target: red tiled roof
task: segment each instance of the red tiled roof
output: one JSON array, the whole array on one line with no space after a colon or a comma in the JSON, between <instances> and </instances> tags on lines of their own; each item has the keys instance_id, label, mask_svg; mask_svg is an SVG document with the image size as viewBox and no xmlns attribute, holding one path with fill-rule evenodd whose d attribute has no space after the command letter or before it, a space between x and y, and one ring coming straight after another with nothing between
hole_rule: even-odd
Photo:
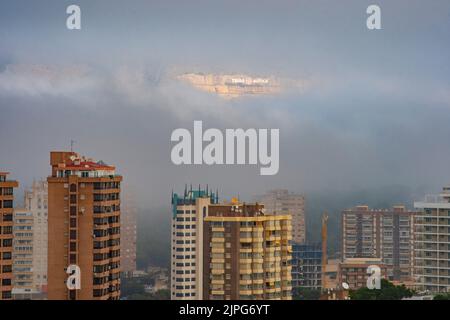
<instances>
[{"instance_id":1,"label":"red tiled roof","mask_svg":"<svg viewBox=\"0 0 450 320\"><path fill-rule=\"evenodd\" d=\"M89 171L96 170L113 170L116 168L113 166L111 166L90 161L84 161L77 164L76 164L72 162L71 163L67 163L64 168L68 169L81 170Z\"/></svg>"}]
</instances>

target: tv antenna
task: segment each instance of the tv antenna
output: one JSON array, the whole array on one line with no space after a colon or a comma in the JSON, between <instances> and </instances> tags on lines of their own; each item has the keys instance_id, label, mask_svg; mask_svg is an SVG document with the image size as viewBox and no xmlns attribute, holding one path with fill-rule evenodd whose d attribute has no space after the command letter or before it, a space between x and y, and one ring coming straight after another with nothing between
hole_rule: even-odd
<instances>
[{"instance_id":1,"label":"tv antenna","mask_svg":"<svg viewBox=\"0 0 450 320\"><path fill-rule=\"evenodd\" d=\"M72 140L70 140L70 151L73 152L73 146L76 141Z\"/></svg>"}]
</instances>

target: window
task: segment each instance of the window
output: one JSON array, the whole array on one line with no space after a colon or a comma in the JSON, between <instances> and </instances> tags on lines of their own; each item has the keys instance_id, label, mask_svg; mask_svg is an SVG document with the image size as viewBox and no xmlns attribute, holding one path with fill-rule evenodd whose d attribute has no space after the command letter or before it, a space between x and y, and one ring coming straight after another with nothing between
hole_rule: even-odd
<instances>
[{"instance_id":1,"label":"window","mask_svg":"<svg viewBox=\"0 0 450 320\"><path fill-rule=\"evenodd\" d=\"M5 286L10 286L11 284L11 279L2 279L2 285Z\"/></svg>"},{"instance_id":2,"label":"window","mask_svg":"<svg viewBox=\"0 0 450 320\"><path fill-rule=\"evenodd\" d=\"M9 188L3 188L3 195L13 195L13 188L7 187Z\"/></svg>"},{"instance_id":3,"label":"window","mask_svg":"<svg viewBox=\"0 0 450 320\"><path fill-rule=\"evenodd\" d=\"M5 299L11 299L12 297L11 291L3 291L2 294L2 298Z\"/></svg>"},{"instance_id":4,"label":"window","mask_svg":"<svg viewBox=\"0 0 450 320\"><path fill-rule=\"evenodd\" d=\"M4 273L8 273L12 272L12 266L10 265L4 265L2 268L2 272Z\"/></svg>"},{"instance_id":5,"label":"window","mask_svg":"<svg viewBox=\"0 0 450 320\"><path fill-rule=\"evenodd\" d=\"M4 252L3 255L3 260L11 260L12 258L12 253L10 252Z\"/></svg>"},{"instance_id":6,"label":"window","mask_svg":"<svg viewBox=\"0 0 450 320\"><path fill-rule=\"evenodd\" d=\"M11 200L4 200L3 203L3 208L13 208L13 201Z\"/></svg>"}]
</instances>

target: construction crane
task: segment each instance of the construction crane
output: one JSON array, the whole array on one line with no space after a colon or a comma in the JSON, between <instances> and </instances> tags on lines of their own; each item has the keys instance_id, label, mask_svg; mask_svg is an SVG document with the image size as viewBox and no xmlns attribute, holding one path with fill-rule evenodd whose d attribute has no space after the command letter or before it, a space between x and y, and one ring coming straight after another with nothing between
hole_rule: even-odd
<instances>
[{"instance_id":1,"label":"construction crane","mask_svg":"<svg viewBox=\"0 0 450 320\"><path fill-rule=\"evenodd\" d=\"M325 291L326 289L326 276L327 256L327 230L328 216L327 212L324 212L322 216L321 234L322 246L322 290Z\"/></svg>"}]
</instances>

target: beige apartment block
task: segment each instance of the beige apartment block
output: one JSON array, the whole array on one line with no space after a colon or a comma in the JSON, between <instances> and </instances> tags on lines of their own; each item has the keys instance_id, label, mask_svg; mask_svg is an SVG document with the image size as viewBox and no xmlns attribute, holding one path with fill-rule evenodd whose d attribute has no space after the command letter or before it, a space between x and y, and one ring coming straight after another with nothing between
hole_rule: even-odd
<instances>
[{"instance_id":1,"label":"beige apartment block","mask_svg":"<svg viewBox=\"0 0 450 320\"><path fill-rule=\"evenodd\" d=\"M292 300L291 268L292 250L291 242L292 236L291 215L281 215L265 214L263 210L264 205L240 203L235 201L229 204L213 204L209 206L208 216L204 218L203 239L203 300L281 300Z\"/></svg>"}]
</instances>

